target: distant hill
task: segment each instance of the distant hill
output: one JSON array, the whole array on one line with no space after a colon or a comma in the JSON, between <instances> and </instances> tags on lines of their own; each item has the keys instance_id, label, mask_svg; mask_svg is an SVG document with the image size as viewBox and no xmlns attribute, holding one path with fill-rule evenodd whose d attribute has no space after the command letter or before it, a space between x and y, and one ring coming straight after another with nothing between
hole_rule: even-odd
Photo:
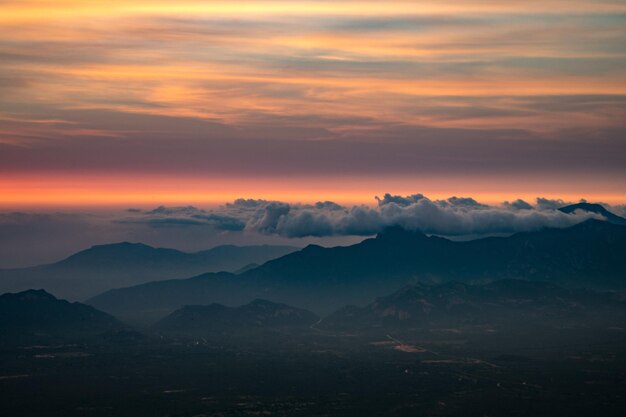
<instances>
[{"instance_id":1,"label":"distant hill","mask_svg":"<svg viewBox=\"0 0 626 417\"><path fill-rule=\"evenodd\" d=\"M456 282L433 285L418 284L406 287L388 296L381 297L365 307L349 306L340 309L324 319L315 326L319 329L336 330L365 330L378 328L395 329L422 327L445 324L450 325L511 324L522 322L526 325L538 321L557 321L561 323L571 320L582 322L597 314L610 315L613 320L623 320L626 316L626 302L620 300L612 293L599 293L582 289L566 289L546 282L515 280L499 280L485 285L472 285Z\"/></svg>"},{"instance_id":2,"label":"distant hill","mask_svg":"<svg viewBox=\"0 0 626 417\"><path fill-rule=\"evenodd\" d=\"M606 208L599 204L582 202L580 203L574 204L559 208L559 211L569 214L574 212L578 210L593 213L598 214L604 217L609 222L615 224L622 225L626 225L626 218L620 217L609 211Z\"/></svg>"},{"instance_id":3,"label":"distant hill","mask_svg":"<svg viewBox=\"0 0 626 417\"><path fill-rule=\"evenodd\" d=\"M60 300L43 290L29 290L19 293L8 293L0 296L0 345L19 343L44 343L76 341L81 341L108 333L126 331L127 327L115 318L88 305Z\"/></svg>"},{"instance_id":4,"label":"distant hill","mask_svg":"<svg viewBox=\"0 0 626 417\"><path fill-rule=\"evenodd\" d=\"M387 294L408 284L419 282L436 283L454 280L471 283L483 283L501 279L519 279L547 281L573 287L626 288L626 227L599 220L589 220L572 227L563 229L550 229L516 234L508 237L495 237L459 242L396 228L388 229L376 237L351 246L327 248L312 245L241 274L204 274L190 279L155 282L133 287L108 291L90 300L90 304L124 319L155 320L184 305L217 302L233 305L245 303L255 298L264 298L299 306L320 314L329 313L346 304L366 304L383 294Z\"/></svg>"},{"instance_id":5,"label":"distant hill","mask_svg":"<svg viewBox=\"0 0 626 417\"><path fill-rule=\"evenodd\" d=\"M185 306L175 311L154 325L153 330L166 334L175 335L204 335L226 333L230 334L255 330L262 330L296 328L307 328L319 319L316 315L308 311L282 304L260 299L256 299L248 304L235 308L217 304L213 304L205 306Z\"/></svg>"},{"instance_id":6,"label":"distant hill","mask_svg":"<svg viewBox=\"0 0 626 417\"><path fill-rule=\"evenodd\" d=\"M141 284L147 282L195 275L207 272L233 271L254 263L261 264L299 249L291 246L246 246L242 247L227 245L195 253L188 253L166 248L155 248L144 244L123 242L113 244L99 245L77 253L57 263L29 268L5 270L0 270L0 292L19 291L31 288L43 288L65 298L73 300L82 300L112 288L124 287Z\"/></svg>"}]
</instances>

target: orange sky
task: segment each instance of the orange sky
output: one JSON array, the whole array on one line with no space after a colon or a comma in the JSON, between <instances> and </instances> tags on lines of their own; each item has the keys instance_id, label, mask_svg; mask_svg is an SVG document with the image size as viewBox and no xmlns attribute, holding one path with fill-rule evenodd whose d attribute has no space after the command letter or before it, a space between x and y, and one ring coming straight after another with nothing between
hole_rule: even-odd
<instances>
[{"instance_id":1,"label":"orange sky","mask_svg":"<svg viewBox=\"0 0 626 417\"><path fill-rule=\"evenodd\" d=\"M489 202L546 195L574 200L581 197L615 203L626 202L626 3L618 1L548 0L540 2L447 0L441 1L177 1L64 1L24 0L0 2L0 207L90 205L213 204L244 196L291 201L334 200L345 203L373 203L373 196L387 192L428 194L434 198L465 194Z\"/></svg>"},{"instance_id":2,"label":"orange sky","mask_svg":"<svg viewBox=\"0 0 626 417\"><path fill-rule=\"evenodd\" d=\"M311 204L321 200L330 200L347 206L357 204L377 205L374 196L381 196L387 192L399 195L411 195L417 190L432 199L445 199L452 196L470 196L484 204L496 204L520 198L532 202L538 197L547 197L577 202L580 198L612 204L623 204L626 198L621 189L605 185L598 186L593 179L579 181L575 184L564 187L562 181L548 182L539 178L527 178L524 184L518 184L513 191L507 191L512 187L508 179L476 178L460 183L457 177L419 180L419 178L298 178L232 179L202 180L197 178L137 177L100 176L85 178L67 177L7 179L0 181L0 193L3 197L2 208L23 209L27 208L110 207L130 207L149 208L161 205L177 206L190 204L201 207L211 207L240 198L253 198ZM582 192L583 189L593 189L593 192Z\"/></svg>"}]
</instances>

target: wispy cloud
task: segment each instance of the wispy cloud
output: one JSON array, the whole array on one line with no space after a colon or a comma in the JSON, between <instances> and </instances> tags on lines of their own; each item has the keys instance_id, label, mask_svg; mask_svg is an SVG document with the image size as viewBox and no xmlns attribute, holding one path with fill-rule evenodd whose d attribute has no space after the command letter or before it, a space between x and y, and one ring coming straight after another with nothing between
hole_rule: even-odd
<instances>
[{"instance_id":1,"label":"wispy cloud","mask_svg":"<svg viewBox=\"0 0 626 417\"><path fill-rule=\"evenodd\" d=\"M235 125L254 123L253 112L292 117L295 124L316 124L298 117L304 115L364 116L387 122L441 126L453 119L460 125L503 125L530 128L529 121L541 121L545 130L558 118L546 108L540 113L520 110L513 102L493 100L489 113L467 112L478 96L546 96L563 97L594 94L626 94L623 69L626 58L624 20L626 10L621 2L548 2L540 6L510 2L475 4L465 1L433 2L314 2L256 1L243 3L182 1L175 4L157 1L115 2L67 2L62 6L44 2L3 2L0 50L0 74L20 74L27 83L11 98L57 108L105 108L111 110L215 119ZM613 106L612 112L601 106L586 108L587 119L572 118L572 122L589 125L616 124L615 111L624 113L624 106ZM416 102L429 97L453 97L448 120L421 109L407 110ZM324 127L338 127L328 119ZM580 114L571 108L566 113Z\"/></svg>"}]
</instances>

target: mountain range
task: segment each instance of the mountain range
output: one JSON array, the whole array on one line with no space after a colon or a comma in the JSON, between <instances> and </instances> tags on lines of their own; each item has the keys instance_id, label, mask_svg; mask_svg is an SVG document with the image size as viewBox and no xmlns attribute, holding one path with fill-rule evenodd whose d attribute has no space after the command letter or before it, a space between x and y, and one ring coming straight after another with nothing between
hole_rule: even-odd
<instances>
[{"instance_id":1,"label":"mountain range","mask_svg":"<svg viewBox=\"0 0 626 417\"><path fill-rule=\"evenodd\" d=\"M293 336L322 332L373 333L430 331L442 328L447 331L479 327L493 332L510 328L557 328L574 325L593 328L599 325L604 327L621 326L626 318L626 298L623 293L566 288L548 282L519 280L499 280L484 284L477 285L451 281L440 284L416 284L406 286L363 307L347 305L321 319L313 312L260 298L235 308L215 303L207 305L185 305L144 330L167 337L200 338L224 342L223 337L261 338L280 333ZM110 315L85 304L58 299L44 290L30 290L18 293L8 293L0 296L0 346L31 346L76 343L117 343L130 340L143 340L144 337Z\"/></svg>"},{"instance_id":2,"label":"mountain range","mask_svg":"<svg viewBox=\"0 0 626 417\"><path fill-rule=\"evenodd\" d=\"M568 228L518 233L508 237L493 237L461 242L394 227L352 246L328 248L311 245L238 275L225 273L200 275L189 279L162 281L108 291L89 300L90 304L119 317L131 320L155 320L185 305L217 303L240 305L258 297L299 306L323 315L347 304L367 304L382 294L388 294L406 285L418 282L435 283L450 281L482 283L503 279L519 279L545 281L567 286L617 289L626 287L626 227L608 222L592 219Z\"/></svg>"},{"instance_id":3,"label":"mountain range","mask_svg":"<svg viewBox=\"0 0 626 417\"><path fill-rule=\"evenodd\" d=\"M596 292L584 289L568 289L549 283L538 281L508 280L499 280L487 284L477 285L455 282L432 285L419 284L407 286L387 296L377 298L374 302L364 307L347 306L326 317L315 326L319 329L353 331L357 329L364 331L378 328L393 329L427 328L432 326L485 325L523 326L542 324L552 320L562 323L575 322L581 324L595 315L602 315L605 327L611 320L620 323L626 318L626 300L613 292Z\"/></svg>"},{"instance_id":4,"label":"mountain range","mask_svg":"<svg viewBox=\"0 0 626 417\"><path fill-rule=\"evenodd\" d=\"M32 288L43 288L61 297L73 300L82 300L112 288L127 287L153 281L191 276L207 272L234 271L255 264L261 264L271 259L279 257L299 249L291 246L236 246L226 245L195 253L189 253L167 248L156 248L140 243L121 243L94 246L77 253L57 263L27 268L0 270L0 292L21 291Z\"/></svg>"}]
</instances>

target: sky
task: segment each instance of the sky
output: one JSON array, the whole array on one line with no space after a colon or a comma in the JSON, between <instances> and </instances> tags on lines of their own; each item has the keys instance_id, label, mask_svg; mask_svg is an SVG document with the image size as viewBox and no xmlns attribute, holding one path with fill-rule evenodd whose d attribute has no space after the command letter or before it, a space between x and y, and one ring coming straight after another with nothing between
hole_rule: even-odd
<instances>
[{"instance_id":1,"label":"sky","mask_svg":"<svg viewBox=\"0 0 626 417\"><path fill-rule=\"evenodd\" d=\"M501 1L438 0L338 1L237 1L0 0L0 267L50 261L96 242L131 240L197 251L220 243L275 242L343 244L375 232L385 225L399 223L453 236L511 232L573 223L543 206L539 201L602 201L621 213L626 193L626 1L583 0ZM386 194L397 197L428 196L411 209L380 204ZM470 198L477 203L469 217L447 217L437 210L464 212L449 198ZM244 212L234 212L238 200L264 202ZM501 226L484 226L487 216ZM513 207L518 198L530 207ZM449 228L436 221L445 218Z\"/></svg>"},{"instance_id":2,"label":"sky","mask_svg":"<svg viewBox=\"0 0 626 417\"><path fill-rule=\"evenodd\" d=\"M345 204L372 203L374 195L424 193L436 199L463 194L491 202L548 195L554 198L596 200L622 204L626 199L626 2L597 0L489 1L232 1L0 0L0 207L9 208L101 206L217 205L243 197L309 203L327 199Z\"/></svg>"}]
</instances>

